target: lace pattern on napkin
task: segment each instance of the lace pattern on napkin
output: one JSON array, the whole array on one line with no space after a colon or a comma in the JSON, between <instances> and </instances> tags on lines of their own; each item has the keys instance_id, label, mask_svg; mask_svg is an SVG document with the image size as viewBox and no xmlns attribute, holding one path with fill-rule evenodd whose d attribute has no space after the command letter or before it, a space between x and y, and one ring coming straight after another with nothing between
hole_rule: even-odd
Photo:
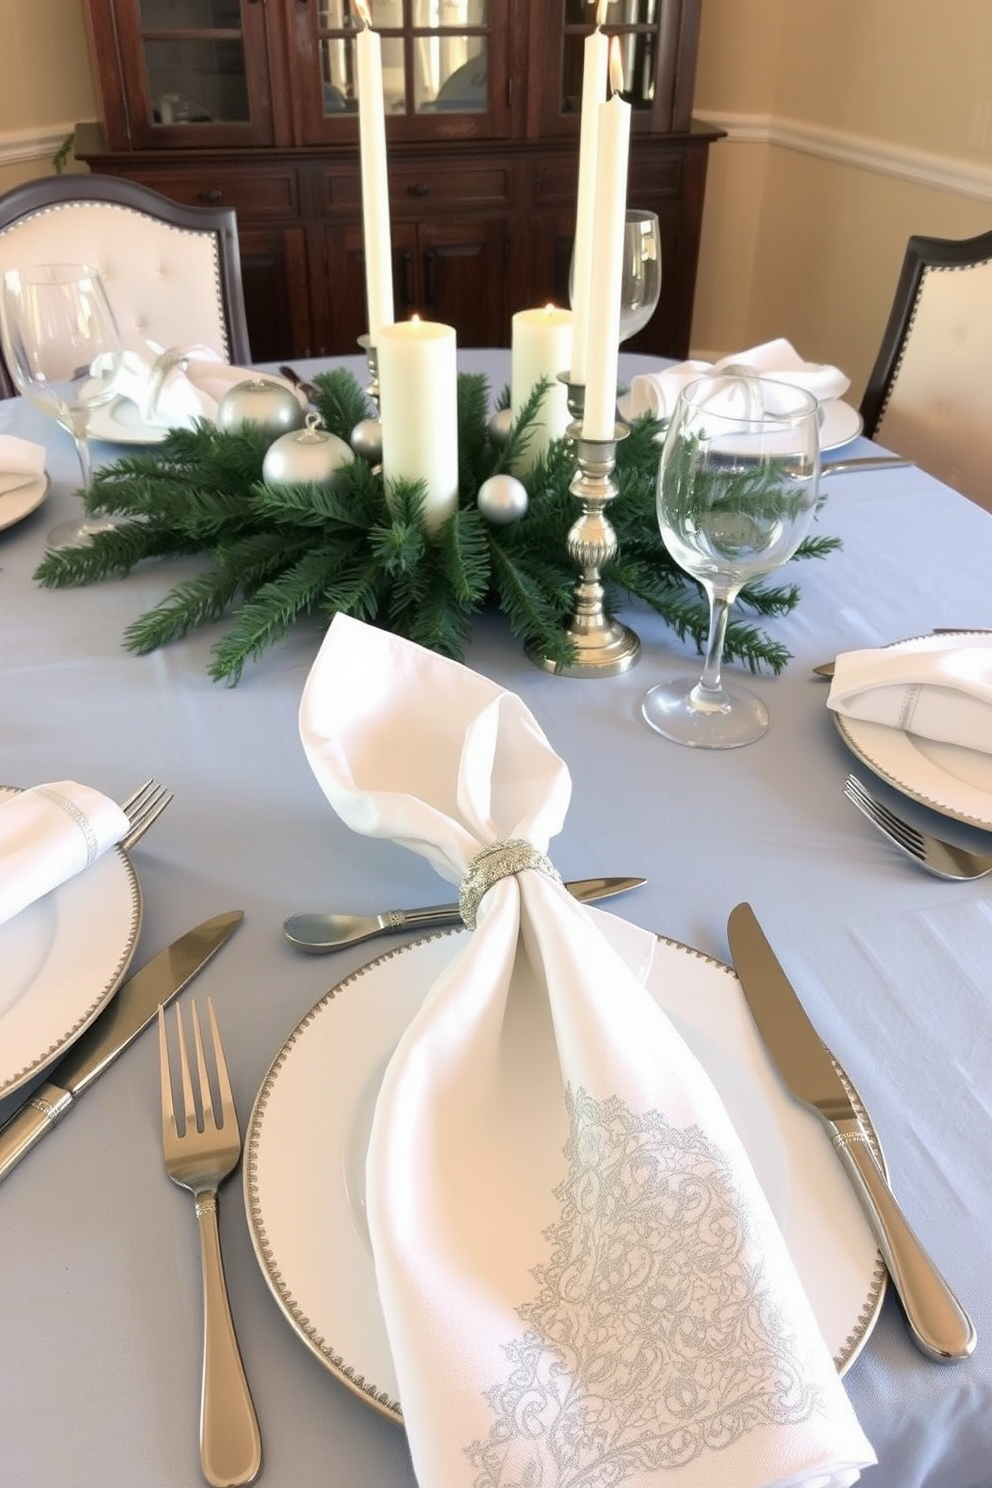
<instances>
[{"instance_id":1,"label":"lace pattern on napkin","mask_svg":"<svg viewBox=\"0 0 992 1488\"><path fill-rule=\"evenodd\" d=\"M83 836L86 846L86 867L90 866L99 855L99 844L97 836L87 815L73 800L47 786L36 786L31 789L33 794L39 795L50 801L66 813L76 824Z\"/></svg>"},{"instance_id":2,"label":"lace pattern on napkin","mask_svg":"<svg viewBox=\"0 0 992 1488\"><path fill-rule=\"evenodd\" d=\"M600 1103L581 1090L568 1093L570 1137L565 1149L569 1174L556 1191L562 1217L546 1234L552 1248L550 1259L534 1270L539 1296L517 1310L527 1326L524 1335L504 1347L511 1367L507 1379L485 1393L496 1418L487 1437L466 1448L479 1488L617 1488L635 1475L683 1467L706 1451L720 1451L762 1423L788 1424L806 1421L822 1404L819 1390L810 1383L803 1351L779 1312L761 1260L761 1236L752 1232L737 1194L731 1159L695 1126L677 1129L656 1111L636 1115L617 1097Z\"/></svg>"}]
</instances>

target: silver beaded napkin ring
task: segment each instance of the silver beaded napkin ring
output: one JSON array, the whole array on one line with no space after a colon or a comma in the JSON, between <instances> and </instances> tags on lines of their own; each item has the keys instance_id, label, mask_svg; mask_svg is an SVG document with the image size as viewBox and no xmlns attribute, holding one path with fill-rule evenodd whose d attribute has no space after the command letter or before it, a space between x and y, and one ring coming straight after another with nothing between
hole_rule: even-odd
<instances>
[{"instance_id":1,"label":"silver beaded napkin ring","mask_svg":"<svg viewBox=\"0 0 992 1488\"><path fill-rule=\"evenodd\" d=\"M528 870L536 870L560 884L562 879L548 857L524 839L509 839L494 843L481 850L471 861L459 889L459 913L466 927L472 931L476 928L478 908L484 896L500 879Z\"/></svg>"}]
</instances>

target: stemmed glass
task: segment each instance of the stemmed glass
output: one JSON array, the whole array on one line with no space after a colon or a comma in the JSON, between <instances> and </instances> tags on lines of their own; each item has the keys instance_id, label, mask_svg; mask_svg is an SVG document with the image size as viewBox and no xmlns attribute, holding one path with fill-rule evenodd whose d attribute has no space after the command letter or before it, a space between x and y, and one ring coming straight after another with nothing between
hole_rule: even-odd
<instances>
[{"instance_id":1,"label":"stemmed glass","mask_svg":"<svg viewBox=\"0 0 992 1488\"><path fill-rule=\"evenodd\" d=\"M651 688L642 701L642 715L654 730L678 743L705 748L733 748L753 742L767 730L770 715L762 700L746 688L724 686L721 675L724 640L731 608L743 586L788 562L809 530L817 502L820 462L817 400L806 391L741 370L706 376L682 389L665 436L657 481L657 515L663 541L677 564L700 582L710 602L709 632L701 677L678 678Z\"/></svg>"},{"instance_id":2,"label":"stemmed glass","mask_svg":"<svg viewBox=\"0 0 992 1488\"><path fill-rule=\"evenodd\" d=\"M662 260L659 222L656 213L634 208L626 210L625 222L619 341L624 343L642 330L651 319L659 303L662 278Z\"/></svg>"},{"instance_id":3,"label":"stemmed glass","mask_svg":"<svg viewBox=\"0 0 992 1488\"><path fill-rule=\"evenodd\" d=\"M49 264L5 271L0 299L0 332L5 360L18 391L45 413L53 417L71 433L78 454L83 492L90 488L92 474L88 438L90 412L115 397L115 380L123 357L118 329L99 272L80 264ZM115 525L114 518L87 517L58 525L47 537L52 547L79 545L95 533Z\"/></svg>"}]
</instances>

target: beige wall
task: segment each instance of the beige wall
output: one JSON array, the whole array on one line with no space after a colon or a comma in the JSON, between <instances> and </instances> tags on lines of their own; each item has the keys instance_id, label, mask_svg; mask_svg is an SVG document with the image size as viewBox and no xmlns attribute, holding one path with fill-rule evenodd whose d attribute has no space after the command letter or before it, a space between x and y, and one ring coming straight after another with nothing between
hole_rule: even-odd
<instances>
[{"instance_id":1,"label":"beige wall","mask_svg":"<svg viewBox=\"0 0 992 1488\"><path fill-rule=\"evenodd\" d=\"M728 126L729 136L712 149L693 328L693 347L703 355L728 351L784 334L810 359L837 362L852 376L852 398L857 402L877 351L907 239L913 232L959 238L992 229L992 3L981 0L802 0L702 0L701 44L696 93L697 113Z\"/></svg>"},{"instance_id":2,"label":"beige wall","mask_svg":"<svg viewBox=\"0 0 992 1488\"><path fill-rule=\"evenodd\" d=\"M787 335L807 358L837 362L852 376L852 400L859 398L881 336L906 240L914 232L955 237L992 229L992 0L703 0L695 111L729 129L711 155L693 329L693 347L703 355L731 351L777 335ZM76 121L97 116L81 0L0 0L0 190L48 171L57 146Z\"/></svg>"}]
</instances>

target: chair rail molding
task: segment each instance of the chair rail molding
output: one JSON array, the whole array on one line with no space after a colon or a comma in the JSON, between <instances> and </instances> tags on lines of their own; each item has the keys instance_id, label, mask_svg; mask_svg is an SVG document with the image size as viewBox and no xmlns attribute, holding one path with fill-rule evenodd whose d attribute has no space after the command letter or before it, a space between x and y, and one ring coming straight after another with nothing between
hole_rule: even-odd
<instances>
[{"instance_id":1,"label":"chair rail molding","mask_svg":"<svg viewBox=\"0 0 992 1488\"><path fill-rule=\"evenodd\" d=\"M720 146L736 143L758 143L794 150L861 170L892 176L919 186L934 188L981 200L992 200L992 165L972 164L959 158L911 148L869 136L857 135L789 118L752 114L726 114L696 109L693 114L699 121L726 131L726 138Z\"/></svg>"},{"instance_id":2,"label":"chair rail molding","mask_svg":"<svg viewBox=\"0 0 992 1488\"><path fill-rule=\"evenodd\" d=\"M26 129L0 131L0 167L39 159L49 162L67 137L75 132L76 122L68 122L63 124L47 125Z\"/></svg>"}]
</instances>

